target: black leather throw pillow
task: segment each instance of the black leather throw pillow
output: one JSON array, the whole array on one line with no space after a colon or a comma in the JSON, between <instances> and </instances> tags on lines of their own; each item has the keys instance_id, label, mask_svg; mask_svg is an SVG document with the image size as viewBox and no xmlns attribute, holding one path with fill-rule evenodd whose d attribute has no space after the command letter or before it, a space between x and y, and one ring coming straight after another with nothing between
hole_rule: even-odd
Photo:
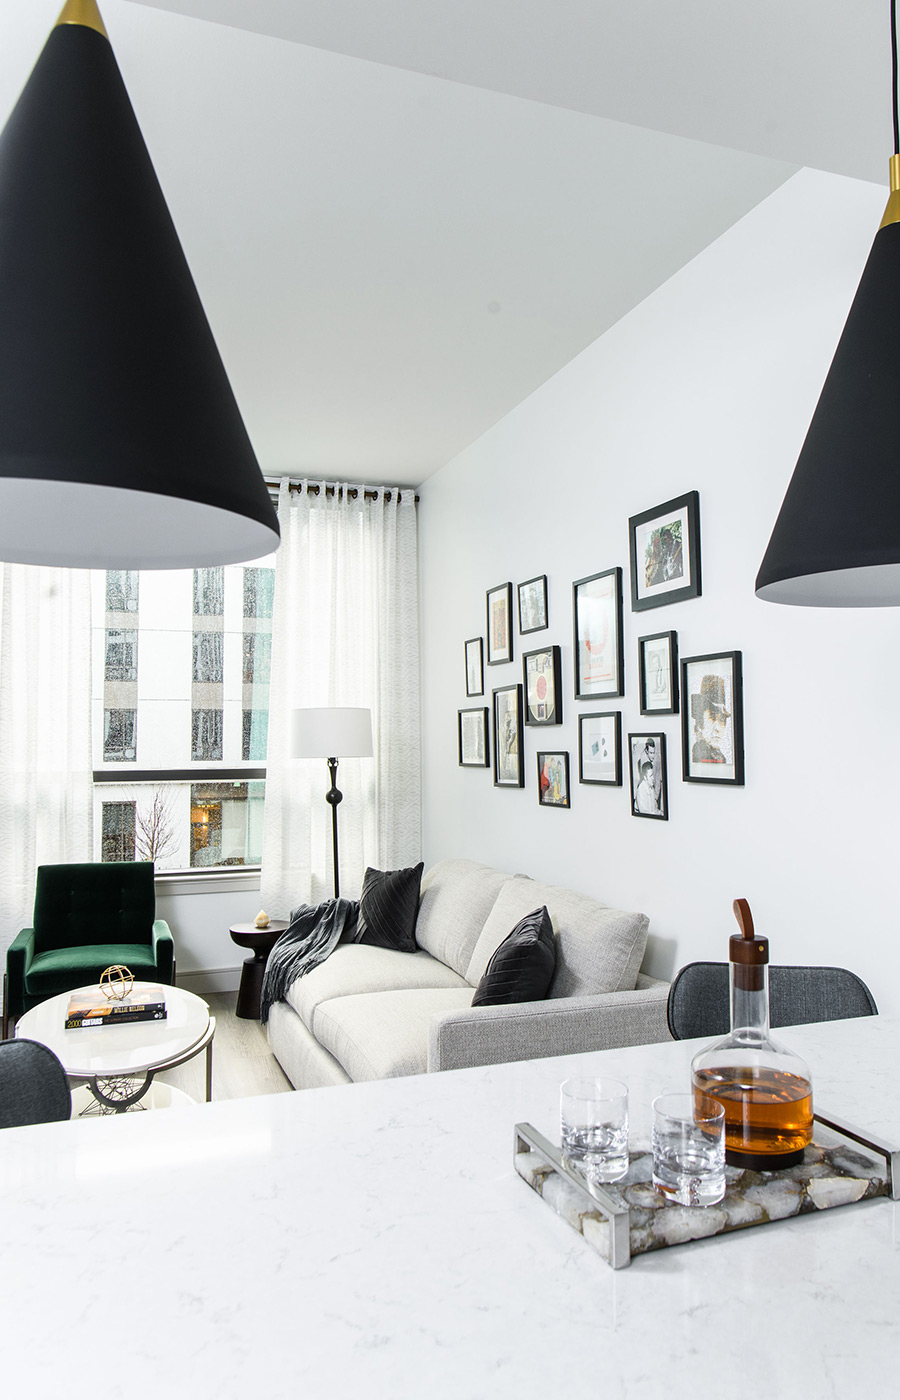
<instances>
[{"instance_id":1,"label":"black leather throw pillow","mask_svg":"<svg viewBox=\"0 0 900 1400\"><path fill-rule=\"evenodd\" d=\"M472 1006L495 1005L545 999L556 966L556 945L549 913L545 905L523 918L496 949L479 983L472 1001Z\"/></svg>"},{"instance_id":2,"label":"black leather throw pillow","mask_svg":"<svg viewBox=\"0 0 900 1400\"><path fill-rule=\"evenodd\" d=\"M367 868L360 897L357 942L407 952L416 952L415 931L424 863L420 862L417 866L388 872Z\"/></svg>"}]
</instances>

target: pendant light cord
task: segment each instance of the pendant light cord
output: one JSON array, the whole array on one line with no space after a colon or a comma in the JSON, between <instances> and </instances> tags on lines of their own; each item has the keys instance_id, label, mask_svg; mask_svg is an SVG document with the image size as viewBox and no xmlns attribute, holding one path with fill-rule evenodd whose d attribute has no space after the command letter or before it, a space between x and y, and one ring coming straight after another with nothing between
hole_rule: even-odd
<instances>
[{"instance_id":1,"label":"pendant light cord","mask_svg":"<svg viewBox=\"0 0 900 1400\"><path fill-rule=\"evenodd\" d=\"M892 58L892 83L893 113L894 153L900 155L900 111L898 111L898 62L897 39L896 6L896 0L891 0L891 36Z\"/></svg>"}]
</instances>

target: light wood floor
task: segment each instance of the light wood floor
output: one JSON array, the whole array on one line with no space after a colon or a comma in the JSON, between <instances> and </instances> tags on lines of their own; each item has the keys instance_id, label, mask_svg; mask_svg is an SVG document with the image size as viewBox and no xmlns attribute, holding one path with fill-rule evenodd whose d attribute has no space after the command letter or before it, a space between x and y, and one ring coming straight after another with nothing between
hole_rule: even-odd
<instances>
[{"instance_id":1,"label":"light wood floor","mask_svg":"<svg viewBox=\"0 0 900 1400\"><path fill-rule=\"evenodd\" d=\"M236 993L209 994L205 998L216 1021L216 1031L213 1047L213 1101L293 1091L291 1085L269 1049L264 1028L257 1021L240 1019L235 1016ZM205 1097L205 1053L179 1067L160 1074L158 1078L184 1091L198 1102L203 1102Z\"/></svg>"}]
</instances>

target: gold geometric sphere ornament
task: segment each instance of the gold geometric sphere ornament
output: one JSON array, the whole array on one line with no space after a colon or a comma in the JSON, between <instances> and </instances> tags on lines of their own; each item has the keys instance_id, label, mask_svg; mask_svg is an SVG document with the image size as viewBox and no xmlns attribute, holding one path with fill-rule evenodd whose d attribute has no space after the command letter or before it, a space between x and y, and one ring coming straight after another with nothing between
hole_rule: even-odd
<instances>
[{"instance_id":1,"label":"gold geometric sphere ornament","mask_svg":"<svg viewBox=\"0 0 900 1400\"><path fill-rule=\"evenodd\" d=\"M126 965L111 965L102 972L98 988L109 1001L120 1001L125 999L131 991L134 983L134 977Z\"/></svg>"}]
</instances>

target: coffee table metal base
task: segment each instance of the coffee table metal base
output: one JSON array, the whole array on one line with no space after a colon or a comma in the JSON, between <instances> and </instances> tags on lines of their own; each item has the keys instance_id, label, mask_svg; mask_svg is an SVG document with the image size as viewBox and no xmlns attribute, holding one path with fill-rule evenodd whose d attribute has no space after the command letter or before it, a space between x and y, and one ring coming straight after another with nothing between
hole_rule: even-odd
<instances>
[{"instance_id":1,"label":"coffee table metal base","mask_svg":"<svg viewBox=\"0 0 900 1400\"><path fill-rule=\"evenodd\" d=\"M210 1103L212 1096L212 1049L216 1026L215 1017L210 1017L208 1026L200 1040L181 1056L140 1074L125 1076L93 1076L85 1083L94 1101L93 1113L110 1114L141 1110L154 1105L152 1098L150 1103L143 1103L144 1099L151 1091L155 1074L162 1069L172 1069L206 1051L205 1100ZM79 1116L91 1116L86 1109ZM105 1033L102 1029L97 1034Z\"/></svg>"}]
</instances>

